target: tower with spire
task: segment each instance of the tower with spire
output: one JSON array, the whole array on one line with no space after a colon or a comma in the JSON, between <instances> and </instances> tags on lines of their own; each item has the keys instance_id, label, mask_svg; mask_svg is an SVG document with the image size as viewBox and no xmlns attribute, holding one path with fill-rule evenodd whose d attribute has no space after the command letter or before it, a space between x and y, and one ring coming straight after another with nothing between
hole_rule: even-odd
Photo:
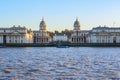
<instances>
[{"instance_id":1,"label":"tower with spire","mask_svg":"<svg viewBox=\"0 0 120 80\"><path fill-rule=\"evenodd\" d=\"M40 44L44 44L48 43L52 41L51 37L49 35L48 31L46 31L46 24L44 20L44 19L43 17L39 25L39 30L38 31L34 31L34 36L35 34L34 39L34 43Z\"/></svg>"},{"instance_id":2,"label":"tower with spire","mask_svg":"<svg viewBox=\"0 0 120 80\"><path fill-rule=\"evenodd\" d=\"M75 20L73 27L74 25L74 31L80 31L80 22L78 21L78 17L76 17L76 22Z\"/></svg>"},{"instance_id":3,"label":"tower with spire","mask_svg":"<svg viewBox=\"0 0 120 80\"><path fill-rule=\"evenodd\" d=\"M74 26L73 31L71 35L71 43L84 43L85 41L85 33L80 30L80 26L81 28L80 23L78 20L78 17L76 17L76 21L74 23L73 28Z\"/></svg>"},{"instance_id":4,"label":"tower with spire","mask_svg":"<svg viewBox=\"0 0 120 80\"><path fill-rule=\"evenodd\" d=\"M46 28L46 24L44 20L44 18L42 18L42 22L41 20L39 27L41 32L41 30L44 30L45 32Z\"/></svg>"}]
</instances>

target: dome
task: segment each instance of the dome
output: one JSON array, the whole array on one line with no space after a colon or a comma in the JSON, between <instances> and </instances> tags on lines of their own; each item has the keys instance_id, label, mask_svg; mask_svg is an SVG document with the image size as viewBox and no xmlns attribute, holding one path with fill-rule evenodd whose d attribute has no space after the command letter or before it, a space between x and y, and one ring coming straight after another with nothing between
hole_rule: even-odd
<instances>
[{"instance_id":1,"label":"dome","mask_svg":"<svg viewBox=\"0 0 120 80\"><path fill-rule=\"evenodd\" d=\"M74 23L74 27L80 27L80 24L77 17L76 20Z\"/></svg>"},{"instance_id":2,"label":"dome","mask_svg":"<svg viewBox=\"0 0 120 80\"><path fill-rule=\"evenodd\" d=\"M40 27L46 27L46 24L43 18L42 17L42 21L40 23Z\"/></svg>"}]
</instances>

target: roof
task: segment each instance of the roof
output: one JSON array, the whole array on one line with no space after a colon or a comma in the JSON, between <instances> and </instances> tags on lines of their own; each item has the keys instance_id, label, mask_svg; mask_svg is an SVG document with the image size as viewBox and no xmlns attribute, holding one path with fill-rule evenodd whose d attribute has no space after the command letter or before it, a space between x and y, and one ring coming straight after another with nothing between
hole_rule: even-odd
<instances>
[{"instance_id":1,"label":"roof","mask_svg":"<svg viewBox=\"0 0 120 80\"><path fill-rule=\"evenodd\" d=\"M120 29L120 27L110 27L102 26L104 27L100 26L95 28L94 28L91 30L96 29Z\"/></svg>"}]
</instances>

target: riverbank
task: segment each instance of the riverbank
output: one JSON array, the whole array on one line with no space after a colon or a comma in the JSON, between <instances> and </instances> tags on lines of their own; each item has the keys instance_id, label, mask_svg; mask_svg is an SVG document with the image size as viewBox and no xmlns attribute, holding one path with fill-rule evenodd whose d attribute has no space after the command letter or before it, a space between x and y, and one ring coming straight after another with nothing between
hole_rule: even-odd
<instances>
[{"instance_id":1,"label":"riverbank","mask_svg":"<svg viewBox=\"0 0 120 80\"><path fill-rule=\"evenodd\" d=\"M118 44L108 43L110 44L106 43L102 44L104 43L100 44L102 43L80 43L78 44L61 44L61 46L65 46L74 47L120 47L120 43ZM59 45L55 44L0 44L0 46L11 47L55 47Z\"/></svg>"}]
</instances>

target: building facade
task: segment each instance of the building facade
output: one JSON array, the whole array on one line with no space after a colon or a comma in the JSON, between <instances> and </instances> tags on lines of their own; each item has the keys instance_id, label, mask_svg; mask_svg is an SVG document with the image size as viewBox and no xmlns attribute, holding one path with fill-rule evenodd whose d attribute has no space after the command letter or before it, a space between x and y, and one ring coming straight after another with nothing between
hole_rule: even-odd
<instances>
[{"instance_id":1,"label":"building facade","mask_svg":"<svg viewBox=\"0 0 120 80\"><path fill-rule=\"evenodd\" d=\"M67 35L63 34L65 35L59 35L55 34L53 37L53 42L59 41L63 42L67 42L68 40L68 39Z\"/></svg>"},{"instance_id":2,"label":"building facade","mask_svg":"<svg viewBox=\"0 0 120 80\"><path fill-rule=\"evenodd\" d=\"M113 27L115 28L111 27L111 28L104 26L105 27L100 26L99 27L93 28L89 33L88 39L89 43L120 43L120 26L119 28L117 27Z\"/></svg>"},{"instance_id":3,"label":"building facade","mask_svg":"<svg viewBox=\"0 0 120 80\"><path fill-rule=\"evenodd\" d=\"M29 43L44 44L57 41L69 42L74 44L75 43L112 43L117 44L115 43L120 43L120 27L112 27L100 26L96 27L91 30L87 31L88 30L82 30L80 29L81 25L80 27L80 22L79 22L77 17L76 19L73 26L73 30L68 32L70 32L69 36L67 33L61 33L63 34L67 34L65 35L61 35L57 34L53 35L50 36L49 32L46 29L46 24L43 18L42 19L42 20L39 25L39 30L37 31L32 31L31 29L27 29L26 27L17 26L19 27L14 26L9 28L0 28L0 44L4 44L17 43Z\"/></svg>"},{"instance_id":4,"label":"building facade","mask_svg":"<svg viewBox=\"0 0 120 80\"><path fill-rule=\"evenodd\" d=\"M73 32L72 32L70 40L71 43L85 43L86 41L86 36L85 38L86 34L85 32L80 30L80 21L79 23L78 18L76 18L76 22L75 20L73 27L74 26Z\"/></svg>"},{"instance_id":5,"label":"building facade","mask_svg":"<svg viewBox=\"0 0 120 80\"><path fill-rule=\"evenodd\" d=\"M14 26L10 28L0 28L0 42L1 44L14 43L33 43L33 33L30 28L30 30L29 30L25 27L19 27L21 26L16 27Z\"/></svg>"},{"instance_id":6,"label":"building facade","mask_svg":"<svg viewBox=\"0 0 120 80\"><path fill-rule=\"evenodd\" d=\"M46 30L46 24L43 18L42 21L40 23L39 27L39 31L34 31L34 43L38 43L42 44L49 43L53 40L52 39L49 35L49 34Z\"/></svg>"}]
</instances>

